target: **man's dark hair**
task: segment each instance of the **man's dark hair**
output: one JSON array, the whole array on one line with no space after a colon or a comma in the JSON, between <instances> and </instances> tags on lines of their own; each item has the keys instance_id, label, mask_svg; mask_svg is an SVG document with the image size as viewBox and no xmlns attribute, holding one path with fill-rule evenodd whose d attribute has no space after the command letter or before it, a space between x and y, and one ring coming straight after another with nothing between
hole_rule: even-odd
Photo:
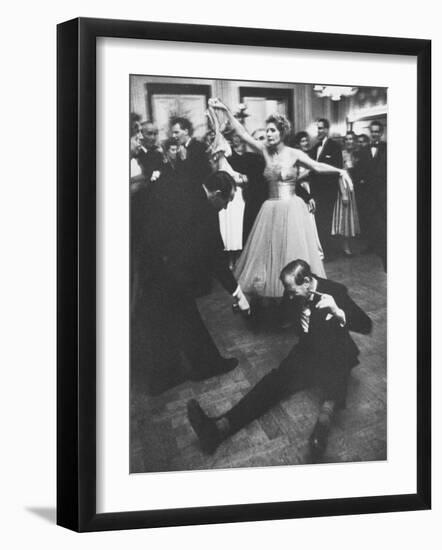
<instances>
[{"instance_id":1,"label":"man's dark hair","mask_svg":"<svg viewBox=\"0 0 442 550\"><path fill-rule=\"evenodd\" d=\"M300 144L301 140L305 138L310 139L310 138L309 134L305 131L298 131L294 136L293 140L295 149L296 148L300 148Z\"/></svg>"},{"instance_id":2,"label":"man's dark hair","mask_svg":"<svg viewBox=\"0 0 442 550\"><path fill-rule=\"evenodd\" d=\"M378 126L380 130L380 132L383 132L384 128L383 124L379 121L377 120L373 120L370 124L370 129L374 126Z\"/></svg>"},{"instance_id":3,"label":"man's dark hair","mask_svg":"<svg viewBox=\"0 0 442 550\"><path fill-rule=\"evenodd\" d=\"M280 274L280 280L284 283L284 279L288 276L293 276L296 284L301 285L306 277L312 279L312 274L311 269L308 263L302 259L298 259L291 262L285 266L282 270Z\"/></svg>"},{"instance_id":4,"label":"man's dark hair","mask_svg":"<svg viewBox=\"0 0 442 550\"><path fill-rule=\"evenodd\" d=\"M358 139L361 138L367 143L369 143L370 140L367 134L363 133L362 133L358 135L357 136Z\"/></svg>"},{"instance_id":5,"label":"man's dark hair","mask_svg":"<svg viewBox=\"0 0 442 550\"><path fill-rule=\"evenodd\" d=\"M232 190L235 190L236 186L234 179L227 172L223 171L217 171L208 176L204 183L204 184L208 191L213 192L220 191L223 199L228 200L232 194Z\"/></svg>"},{"instance_id":6,"label":"man's dark hair","mask_svg":"<svg viewBox=\"0 0 442 550\"><path fill-rule=\"evenodd\" d=\"M188 130L189 136L192 136L193 132L193 126L189 119L188 119L184 117L173 117L171 120L170 125L173 126L176 124L180 124L179 125L182 130Z\"/></svg>"},{"instance_id":7,"label":"man's dark hair","mask_svg":"<svg viewBox=\"0 0 442 550\"><path fill-rule=\"evenodd\" d=\"M318 118L316 122L318 123L322 123L323 124L325 128L329 129L330 127L330 123L328 119L324 118Z\"/></svg>"},{"instance_id":8,"label":"man's dark hair","mask_svg":"<svg viewBox=\"0 0 442 550\"><path fill-rule=\"evenodd\" d=\"M141 123L141 116L135 112L131 112L130 115L130 135L133 136L139 131Z\"/></svg>"}]
</instances>

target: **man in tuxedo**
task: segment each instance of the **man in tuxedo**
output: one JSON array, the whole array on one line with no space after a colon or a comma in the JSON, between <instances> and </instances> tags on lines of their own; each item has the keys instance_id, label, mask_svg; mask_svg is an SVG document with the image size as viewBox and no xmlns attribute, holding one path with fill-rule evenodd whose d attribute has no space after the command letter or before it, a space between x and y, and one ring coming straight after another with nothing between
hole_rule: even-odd
<instances>
[{"instance_id":1,"label":"man in tuxedo","mask_svg":"<svg viewBox=\"0 0 442 550\"><path fill-rule=\"evenodd\" d=\"M209 161L209 157L206 153L206 145L193 137L193 127L191 121L184 117L176 117L171 120L171 129L172 137L179 142L181 149L180 153L184 164L185 174L190 184L198 188L200 188L205 179L212 171Z\"/></svg>"},{"instance_id":2,"label":"man in tuxedo","mask_svg":"<svg viewBox=\"0 0 442 550\"><path fill-rule=\"evenodd\" d=\"M146 211L142 233L144 237L140 251L140 273L143 296L140 322L142 327L147 327L150 333L151 357L151 369L149 379L150 393L159 393L185 379L200 380L227 372L235 368L238 362L236 358L224 359L220 354L200 316L195 299L195 294L203 281L210 275L214 275L233 298L241 311L249 312L249 304L229 269L219 229L218 212L226 207L233 198L235 185L230 175L224 172L215 172L201 186L159 185L153 189Z\"/></svg>"},{"instance_id":3,"label":"man in tuxedo","mask_svg":"<svg viewBox=\"0 0 442 550\"><path fill-rule=\"evenodd\" d=\"M319 236L324 252L326 259L332 259L336 246L332 239L331 233L333 212L334 206L339 188L339 176L335 174L324 174L312 173L311 182L311 192L316 204L315 218ZM337 168L343 168L342 152L339 145L329 137L329 131L330 125L328 120L324 118L317 119L317 130L318 140L314 147L310 150L309 155L315 160L328 164Z\"/></svg>"},{"instance_id":4,"label":"man in tuxedo","mask_svg":"<svg viewBox=\"0 0 442 550\"><path fill-rule=\"evenodd\" d=\"M379 255L386 271L387 265L386 228L386 210L387 192L386 188L387 170L387 154L386 143L382 141L383 125L378 121L373 121L370 125L370 139L365 134L361 134L367 142L357 151L353 182L355 187L355 193L359 215L361 231L361 236L367 243L366 252L373 252Z\"/></svg>"},{"instance_id":5,"label":"man in tuxedo","mask_svg":"<svg viewBox=\"0 0 442 550\"><path fill-rule=\"evenodd\" d=\"M367 179L371 194L372 199L369 204L371 210L370 214L371 222L369 232L369 244L380 257L383 263L385 271L387 270L387 165L387 150L386 143L382 139L384 129L381 122L376 120L371 122L370 127L370 152L367 170Z\"/></svg>"},{"instance_id":6,"label":"man in tuxedo","mask_svg":"<svg viewBox=\"0 0 442 550\"><path fill-rule=\"evenodd\" d=\"M367 149L368 150L370 144L370 140L367 134L362 133L357 136L357 139L359 150L363 150Z\"/></svg>"},{"instance_id":7,"label":"man in tuxedo","mask_svg":"<svg viewBox=\"0 0 442 550\"><path fill-rule=\"evenodd\" d=\"M188 419L198 437L204 451L212 453L223 440L263 414L285 397L293 393L317 385L322 391L322 405L318 419L309 441L313 461L320 460L326 448L327 438L333 416L336 411L345 406L348 377L351 369L358 364L359 350L349 334L349 330L368 334L371 330L371 321L349 296L344 285L312 275L308 262L298 259L288 264L282 271L280 276L287 296L293 299L293 319L300 335L299 340L279 366L268 373L235 405L221 417L211 418L206 415L196 400L188 401Z\"/></svg>"},{"instance_id":8,"label":"man in tuxedo","mask_svg":"<svg viewBox=\"0 0 442 550\"><path fill-rule=\"evenodd\" d=\"M152 176L158 176L161 171L163 163L163 154L157 143L158 135L158 130L155 124L150 121L146 121L141 124L141 129L143 137L142 142L142 146L138 154L138 160L142 168L145 179L147 183L151 182Z\"/></svg>"}]
</instances>

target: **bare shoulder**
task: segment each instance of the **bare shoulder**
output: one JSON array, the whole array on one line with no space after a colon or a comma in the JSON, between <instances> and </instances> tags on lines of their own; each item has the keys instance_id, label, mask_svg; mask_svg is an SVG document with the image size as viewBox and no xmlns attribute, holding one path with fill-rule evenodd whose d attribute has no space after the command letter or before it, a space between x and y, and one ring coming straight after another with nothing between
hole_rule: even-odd
<instances>
[{"instance_id":1,"label":"bare shoulder","mask_svg":"<svg viewBox=\"0 0 442 550\"><path fill-rule=\"evenodd\" d=\"M300 150L298 149L292 148L294 147L285 146L284 151L285 149L286 154L291 156L293 158L298 158Z\"/></svg>"}]
</instances>

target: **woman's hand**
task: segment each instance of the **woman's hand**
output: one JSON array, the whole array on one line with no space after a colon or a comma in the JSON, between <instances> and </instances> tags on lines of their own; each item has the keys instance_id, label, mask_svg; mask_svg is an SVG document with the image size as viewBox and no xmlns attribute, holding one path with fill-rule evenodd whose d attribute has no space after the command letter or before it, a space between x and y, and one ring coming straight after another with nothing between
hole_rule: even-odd
<instances>
[{"instance_id":1,"label":"woman's hand","mask_svg":"<svg viewBox=\"0 0 442 550\"><path fill-rule=\"evenodd\" d=\"M152 182L154 182L158 180L161 174L159 170L155 170L154 172L153 170L150 180Z\"/></svg>"},{"instance_id":2,"label":"woman's hand","mask_svg":"<svg viewBox=\"0 0 442 550\"><path fill-rule=\"evenodd\" d=\"M340 176L341 176L346 187L349 192L352 192L354 189L353 183L347 171L345 170L341 170L340 172Z\"/></svg>"},{"instance_id":3,"label":"woman's hand","mask_svg":"<svg viewBox=\"0 0 442 550\"><path fill-rule=\"evenodd\" d=\"M314 199L312 197L308 202L308 209L310 213L314 214L316 210L316 204Z\"/></svg>"},{"instance_id":4,"label":"woman's hand","mask_svg":"<svg viewBox=\"0 0 442 550\"><path fill-rule=\"evenodd\" d=\"M219 98L213 97L215 98L210 98L208 102L209 107L211 107L215 109L224 110L222 111L228 112L228 108Z\"/></svg>"}]
</instances>

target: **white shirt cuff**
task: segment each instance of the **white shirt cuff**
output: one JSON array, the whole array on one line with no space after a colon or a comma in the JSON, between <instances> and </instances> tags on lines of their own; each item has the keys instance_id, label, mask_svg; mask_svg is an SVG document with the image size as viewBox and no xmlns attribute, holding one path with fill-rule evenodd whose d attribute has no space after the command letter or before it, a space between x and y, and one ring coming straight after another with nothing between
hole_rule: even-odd
<instances>
[{"instance_id":1,"label":"white shirt cuff","mask_svg":"<svg viewBox=\"0 0 442 550\"><path fill-rule=\"evenodd\" d=\"M345 313L342 309L338 309L337 314L337 316L339 320L340 326L343 327L346 325L346 317Z\"/></svg>"}]
</instances>

